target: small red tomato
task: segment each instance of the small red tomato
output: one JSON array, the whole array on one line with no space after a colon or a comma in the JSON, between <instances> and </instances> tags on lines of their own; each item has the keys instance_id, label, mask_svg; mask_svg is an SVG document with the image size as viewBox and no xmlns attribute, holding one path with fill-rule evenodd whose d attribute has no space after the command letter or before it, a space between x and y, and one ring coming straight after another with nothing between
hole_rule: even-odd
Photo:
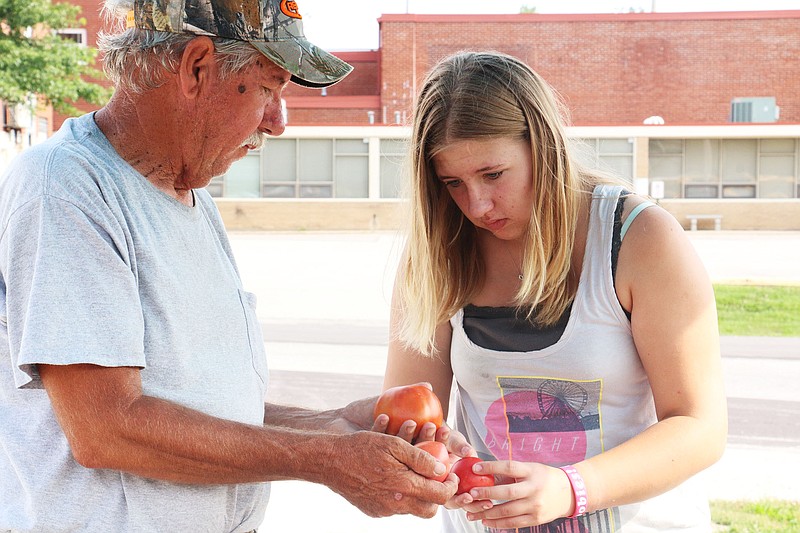
<instances>
[{"instance_id":1,"label":"small red tomato","mask_svg":"<svg viewBox=\"0 0 800 533\"><path fill-rule=\"evenodd\" d=\"M451 468L451 472L457 475L459 479L458 489L455 495L459 495L468 492L475 487L490 487L495 485L494 479L493 475L479 474L474 473L472 469L473 465L483 460L477 457L464 457L456 462Z\"/></svg>"},{"instance_id":2,"label":"small red tomato","mask_svg":"<svg viewBox=\"0 0 800 533\"><path fill-rule=\"evenodd\" d=\"M375 406L373 418L377 418L379 414L383 413L389 415L389 423L386 432L396 436L402 424L407 420L412 420L416 423L416 427L413 438L418 436L423 424L431 421L438 429L443 423L443 411L437 396L428 388L423 385L409 385L394 387L386 390L379 398Z\"/></svg>"},{"instance_id":3,"label":"small red tomato","mask_svg":"<svg viewBox=\"0 0 800 533\"><path fill-rule=\"evenodd\" d=\"M417 447L424 450L434 456L434 458L445 465L447 469L442 475L431 479L442 482L446 479L450 470L450 456L446 447L442 442L436 441L423 441L414 445Z\"/></svg>"}]
</instances>

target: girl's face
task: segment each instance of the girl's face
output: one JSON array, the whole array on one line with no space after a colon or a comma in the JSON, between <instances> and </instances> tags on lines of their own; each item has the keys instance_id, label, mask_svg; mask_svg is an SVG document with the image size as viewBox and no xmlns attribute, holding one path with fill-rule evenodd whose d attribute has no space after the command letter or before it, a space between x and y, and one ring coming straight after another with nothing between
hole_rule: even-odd
<instances>
[{"instance_id":1,"label":"girl's face","mask_svg":"<svg viewBox=\"0 0 800 533\"><path fill-rule=\"evenodd\" d=\"M466 140L453 143L432 158L437 177L447 188L453 200L465 216L478 228L491 232L495 237L505 240L521 239L526 234L532 211L532 159L529 141L515 138L504 137L487 140Z\"/></svg>"}]
</instances>

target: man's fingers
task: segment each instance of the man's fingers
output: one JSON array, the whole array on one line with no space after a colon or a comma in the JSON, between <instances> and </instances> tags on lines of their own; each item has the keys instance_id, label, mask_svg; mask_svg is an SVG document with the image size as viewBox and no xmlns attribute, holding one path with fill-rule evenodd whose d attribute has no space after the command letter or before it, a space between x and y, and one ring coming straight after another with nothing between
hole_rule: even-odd
<instances>
[{"instance_id":1,"label":"man's fingers","mask_svg":"<svg viewBox=\"0 0 800 533\"><path fill-rule=\"evenodd\" d=\"M434 456L418 447L411 447L412 449L409 453L408 460L404 462L416 473L429 479L443 475L448 470L448 466L435 458Z\"/></svg>"}]
</instances>

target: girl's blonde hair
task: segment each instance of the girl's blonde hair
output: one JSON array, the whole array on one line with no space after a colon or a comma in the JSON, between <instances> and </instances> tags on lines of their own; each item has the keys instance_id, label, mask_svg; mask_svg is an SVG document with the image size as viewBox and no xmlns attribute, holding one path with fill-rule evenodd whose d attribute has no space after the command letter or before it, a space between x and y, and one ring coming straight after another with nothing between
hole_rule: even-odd
<instances>
[{"instance_id":1,"label":"girl's blonde hair","mask_svg":"<svg viewBox=\"0 0 800 533\"><path fill-rule=\"evenodd\" d=\"M436 178L432 157L456 141L511 137L529 142L532 156L533 205L523 259L523 279L514 303L527 314L528 319L540 325L553 325L564 312L575 296L577 281L570 279L570 263L579 209L588 184L600 178L582 171L572 159L564 129L566 113L554 90L533 70L516 58L496 52L462 52L441 60L425 78L414 111L410 154L411 174L407 250L400 268L398 287L403 318L398 331L399 339L409 346L431 356L434 352L434 333L437 326L451 317L473 297L483 281L484 265L477 248L476 230L451 199L446 187Z\"/></svg>"}]
</instances>

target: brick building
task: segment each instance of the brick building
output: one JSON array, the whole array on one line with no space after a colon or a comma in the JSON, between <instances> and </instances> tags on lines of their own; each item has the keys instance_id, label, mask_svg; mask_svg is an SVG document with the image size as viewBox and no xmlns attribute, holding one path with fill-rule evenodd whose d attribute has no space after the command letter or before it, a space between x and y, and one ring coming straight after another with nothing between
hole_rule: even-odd
<instances>
[{"instance_id":1,"label":"brick building","mask_svg":"<svg viewBox=\"0 0 800 533\"><path fill-rule=\"evenodd\" d=\"M329 90L329 106L318 92L293 87L286 93L291 124L368 124L368 111L375 112L375 122L395 123L408 117L418 83L437 60L461 49L492 49L513 55L527 62L561 93L576 125L636 125L652 115L663 117L667 124L722 124L728 122L734 97L773 97L780 110L779 123L800 123L800 77L797 73L800 54L800 11L769 11L761 12L588 14L574 15L521 14L517 15L383 15L379 20L381 50L363 54L355 68L369 71L358 82ZM338 105L344 95L362 98L379 95L381 101L377 110L359 102L351 107ZM374 79L375 87L363 83Z\"/></svg>"},{"instance_id":2,"label":"brick building","mask_svg":"<svg viewBox=\"0 0 800 533\"><path fill-rule=\"evenodd\" d=\"M615 172L642 192L656 193L679 219L696 212L724 214L725 229L800 229L800 77L797 73L800 54L800 10L782 11L702 13L653 13L558 15L530 14L508 15L384 15L379 19L380 49L336 54L355 66L354 74L324 91L290 85L285 92L289 127L281 138L270 138L261 150L251 152L208 186L220 202L227 224L274 229L317 226L311 220L327 207L340 215L323 217L322 228L345 213L354 218L353 227L383 227L394 225L381 209L393 211L400 202L410 112L417 89L427 71L442 57L463 49L491 49L515 55L528 63L556 88L569 108L573 125L567 133L578 142L582 163ZM88 23L84 42L93 46L101 23L96 2L72 0L83 7ZM647 117L662 117L667 125L642 125ZM265 212L263 202L246 203L251 199L273 198ZM292 212L281 219L276 206L285 206ZM746 114L766 101L761 114Z\"/></svg>"},{"instance_id":3,"label":"brick building","mask_svg":"<svg viewBox=\"0 0 800 533\"><path fill-rule=\"evenodd\" d=\"M728 122L734 97L773 97L780 111L779 123L800 123L800 78L797 74L800 55L800 11L685 13L462 15L425 15L399 14L383 15L379 20L380 50L335 53L355 66L354 72L342 82L324 91L291 86L285 91L290 125L354 125L406 123L418 84L435 62L444 56L462 49L493 49L514 55L527 62L557 89L569 107L575 125L637 125L650 116L662 116L668 124L722 124ZM71 2L82 7L87 23L84 43L93 47L102 24L97 3L86 0ZM57 130L64 117L56 116L54 126Z\"/></svg>"}]
</instances>

